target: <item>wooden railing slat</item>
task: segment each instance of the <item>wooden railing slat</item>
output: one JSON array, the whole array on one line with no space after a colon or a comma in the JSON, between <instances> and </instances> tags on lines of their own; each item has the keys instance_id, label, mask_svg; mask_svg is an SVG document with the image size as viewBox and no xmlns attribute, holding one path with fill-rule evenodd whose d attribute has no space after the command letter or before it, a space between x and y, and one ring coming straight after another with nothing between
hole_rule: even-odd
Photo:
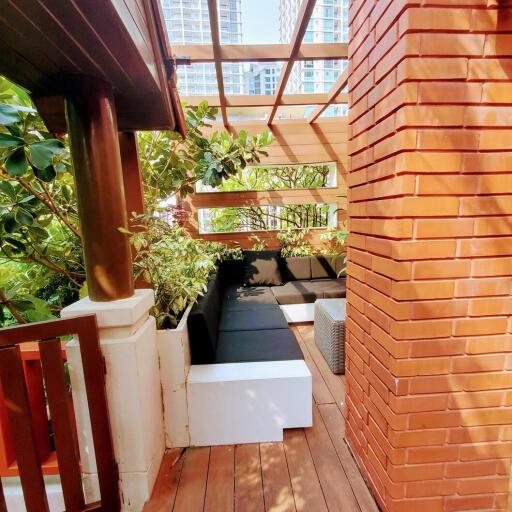
<instances>
[{"instance_id":1,"label":"wooden railing slat","mask_svg":"<svg viewBox=\"0 0 512 512\"><path fill-rule=\"evenodd\" d=\"M102 509L111 512L116 512L120 511L119 480L118 470L114 455L113 443L111 435L106 393L105 363L100 346L95 317L92 323L89 318L83 317L78 333L80 350L84 375L90 419L92 429L94 446L101 498Z\"/></svg>"},{"instance_id":2,"label":"wooden railing slat","mask_svg":"<svg viewBox=\"0 0 512 512\"><path fill-rule=\"evenodd\" d=\"M3 390L16 453L19 471L27 512L45 512L49 510L45 487L33 429L32 419L19 346L9 346L0 349L0 378Z\"/></svg>"},{"instance_id":3,"label":"wooden railing slat","mask_svg":"<svg viewBox=\"0 0 512 512\"><path fill-rule=\"evenodd\" d=\"M67 511L80 511L85 508L85 504L81 476L79 452L74 433L75 426L72 421L70 406L62 358L62 351L59 339L40 341L39 346L42 368L55 443L61 483L63 491L64 501Z\"/></svg>"}]
</instances>

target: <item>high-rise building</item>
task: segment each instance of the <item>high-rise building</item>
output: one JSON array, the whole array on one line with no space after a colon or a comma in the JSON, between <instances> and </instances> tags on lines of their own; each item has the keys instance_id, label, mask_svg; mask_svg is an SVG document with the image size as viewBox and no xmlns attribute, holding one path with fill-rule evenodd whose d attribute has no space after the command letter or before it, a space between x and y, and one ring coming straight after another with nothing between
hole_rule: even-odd
<instances>
[{"instance_id":1,"label":"high-rise building","mask_svg":"<svg viewBox=\"0 0 512 512\"><path fill-rule=\"evenodd\" d=\"M244 93L251 95L272 95L275 93L280 74L280 66L276 63L269 62L271 63L251 63L244 73L245 81L245 88Z\"/></svg>"},{"instance_id":2,"label":"high-rise building","mask_svg":"<svg viewBox=\"0 0 512 512\"><path fill-rule=\"evenodd\" d=\"M317 1L302 43L323 43L348 42L348 0L317 0ZM329 61L297 61L294 66L285 92L290 93L321 93L328 92L346 66L348 61ZM301 0L280 0L280 39L282 43L289 43L293 33ZM326 115L346 115L347 109L345 105L332 105L326 111Z\"/></svg>"},{"instance_id":3,"label":"high-rise building","mask_svg":"<svg viewBox=\"0 0 512 512\"><path fill-rule=\"evenodd\" d=\"M162 5L164 19L171 44L178 45L211 44L211 35L207 0L160 0ZM193 64L189 66L178 66L178 79L180 94L184 96L189 95L212 95L218 92L215 68L213 64ZM218 5L220 38L221 44L240 44L242 40L241 13L241 0L219 0ZM243 68L241 64L223 63L224 86L226 94L241 94L243 90Z\"/></svg>"}]
</instances>

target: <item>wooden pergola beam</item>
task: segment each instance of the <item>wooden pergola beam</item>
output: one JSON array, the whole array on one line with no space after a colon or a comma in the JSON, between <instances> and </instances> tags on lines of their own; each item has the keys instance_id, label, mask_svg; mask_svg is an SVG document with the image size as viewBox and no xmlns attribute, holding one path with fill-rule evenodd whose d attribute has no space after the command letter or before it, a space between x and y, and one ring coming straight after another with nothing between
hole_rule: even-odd
<instances>
[{"instance_id":1,"label":"wooden pergola beam","mask_svg":"<svg viewBox=\"0 0 512 512\"><path fill-rule=\"evenodd\" d=\"M228 45L222 44L220 50L220 61L225 62L266 62L287 61L290 57L290 44L250 44ZM300 47L295 60L331 60L348 59L348 43L303 43ZM213 63L215 59L212 45L173 45L172 50L178 64L183 63Z\"/></svg>"},{"instance_id":2,"label":"wooden pergola beam","mask_svg":"<svg viewBox=\"0 0 512 512\"><path fill-rule=\"evenodd\" d=\"M218 21L217 0L208 0L208 5L210 25L214 61L218 86L218 93L222 118L224 126L228 127L228 121L226 105L226 101L222 68L221 49L219 26Z\"/></svg>"},{"instance_id":3,"label":"wooden pergola beam","mask_svg":"<svg viewBox=\"0 0 512 512\"><path fill-rule=\"evenodd\" d=\"M268 118L267 123L271 125L279 106L290 75L297 56L302 44L302 41L312 14L316 0L302 0L298 13L297 19L290 44L289 58L282 67L280 78L276 89L275 100Z\"/></svg>"},{"instance_id":4,"label":"wooden pergola beam","mask_svg":"<svg viewBox=\"0 0 512 512\"><path fill-rule=\"evenodd\" d=\"M316 121L321 114L327 109L329 105L335 103L336 98L338 98L342 90L346 87L348 80L348 66L341 74L328 93L328 100L323 104L319 104L306 121L310 124Z\"/></svg>"},{"instance_id":5,"label":"wooden pergola beam","mask_svg":"<svg viewBox=\"0 0 512 512\"><path fill-rule=\"evenodd\" d=\"M328 93L320 94L287 94L282 96L281 101L281 105L286 106L313 105L324 105L328 103L341 104L349 103L347 94L341 94L331 100ZM268 107L274 104L274 95L234 95L225 97L227 107ZM183 103L193 106L199 105L202 101L206 101L210 107L221 107L218 95L211 96L182 96Z\"/></svg>"}]
</instances>

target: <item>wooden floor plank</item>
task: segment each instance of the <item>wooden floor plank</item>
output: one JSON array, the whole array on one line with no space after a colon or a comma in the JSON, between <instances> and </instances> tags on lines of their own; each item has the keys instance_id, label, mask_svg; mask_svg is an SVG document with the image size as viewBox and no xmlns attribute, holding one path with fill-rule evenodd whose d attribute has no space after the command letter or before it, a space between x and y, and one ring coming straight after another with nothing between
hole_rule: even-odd
<instances>
[{"instance_id":1,"label":"wooden floor plank","mask_svg":"<svg viewBox=\"0 0 512 512\"><path fill-rule=\"evenodd\" d=\"M238 445L235 450L235 512L264 512L264 503L262 479L260 453L258 444Z\"/></svg>"},{"instance_id":2,"label":"wooden floor plank","mask_svg":"<svg viewBox=\"0 0 512 512\"><path fill-rule=\"evenodd\" d=\"M185 453L183 467L177 493L173 512L202 512L204 505L210 451L210 447L202 447L198 448L188 448Z\"/></svg>"},{"instance_id":3,"label":"wooden floor plank","mask_svg":"<svg viewBox=\"0 0 512 512\"><path fill-rule=\"evenodd\" d=\"M327 506L323 495L318 476L316 472L303 429L292 429L284 431L284 444L288 467L291 480L296 508L297 512L327 512Z\"/></svg>"},{"instance_id":4,"label":"wooden floor plank","mask_svg":"<svg viewBox=\"0 0 512 512\"><path fill-rule=\"evenodd\" d=\"M327 387L323 378L316 364L312 358L299 330L295 327L291 327L294 333L303 353L307 365L312 375L312 381L313 395L314 399L317 404L335 403L334 397Z\"/></svg>"},{"instance_id":5,"label":"wooden floor plank","mask_svg":"<svg viewBox=\"0 0 512 512\"><path fill-rule=\"evenodd\" d=\"M353 491L362 512L378 512L378 508L344 440L345 435L344 420L338 408L333 404L325 404L318 407L323 420L337 453Z\"/></svg>"},{"instance_id":6,"label":"wooden floor plank","mask_svg":"<svg viewBox=\"0 0 512 512\"><path fill-rule=\"evenodd\" d=\"M221 511L230 512L234 511L234 458L235 450L234 446L215 446L211 448L207 482L204 512L217 512Z\"/></svg>"},{"instance_id":7,"label":"wooden floor plank","mask_svg":"<svg viewBox=\"0 0 512 512\"><path fill-rule=\"evenodd\" d=\"M324 495L325 496L329 512L361 512L349 482L318 410L315 405L313 412L313 427L304 429L310 450Z\"/></svg>"},{"instance_id":8,"label":"wooden floor plank","mask_svg":"<svg viewBox=\"0 0 512 512\"><path fill-rule=\"evenodd\" d=\"M340 407L344 400L344 377L332 373L314 342L314 329L312 325L292 326L313 377L313 393L315 402L312 428L284 430L284 443L268 443L248 445L188 448L180 458L181 450L175 449L166 452L152 497L145 506L144 512L313 512L377 512L378 508L369 491L344 440L345 430Z\"/></svg>"},{"instance_id":9,"label":"wooden floor plank","mask_svg":"<svg viewBox=\"0 0 512 512\"><path fill-rule=\"evenodd\" d=\"M296 512L293 494L283 443L261 443L260 449L265 508L266 512Z\"/></svg>"},{"instance_id":10,"label":"wooden floor plank","mask_svg":"<svg viewBox=\"0 0 512 512\"><path fill-rule=\"evenodd\" d=\"M344 378L339 375L333 374L323 356L314 341L314 330L312 326L302 326L299 329L300 334L311 356L318 368L327 386L334 398L336 403L341 410L344 404L345 392Z\"/></svg>"},{"instance_id":11,"label":"wooden floor plank","mask_svg":"<svg viewBox=\"0 0 512 512\"><path fill-rule=\"evenodd\" d=\"M164 455L160 468L158 476L154 486L150 500L144 506L143 512L171 512L173 508L183 465L182 449L169 449Z\"/></svg>"}]
</instances>

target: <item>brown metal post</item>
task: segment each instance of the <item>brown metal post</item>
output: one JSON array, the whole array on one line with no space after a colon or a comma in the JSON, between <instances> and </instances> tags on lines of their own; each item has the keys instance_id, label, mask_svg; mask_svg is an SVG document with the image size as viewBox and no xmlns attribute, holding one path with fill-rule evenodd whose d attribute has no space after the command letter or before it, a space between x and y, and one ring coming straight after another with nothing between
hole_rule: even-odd
<instances>
[{"instance_id":1,"label":"brown metal post","mask_svg":"<svg viewBox=\"0 0 512 512\"><path fill-rule=\"evenodd\" d=\"M70 139L78 200L78 205L89 295L92 300L103 302L126 298L133 295L132 267L129 243L127 237L118 230L119 227L127 227L127 217L115 107L112 89L109 84L99 79L82 76L69 78L69 86L66 96L66 116Z\"/></svg>"}]
</instances>

